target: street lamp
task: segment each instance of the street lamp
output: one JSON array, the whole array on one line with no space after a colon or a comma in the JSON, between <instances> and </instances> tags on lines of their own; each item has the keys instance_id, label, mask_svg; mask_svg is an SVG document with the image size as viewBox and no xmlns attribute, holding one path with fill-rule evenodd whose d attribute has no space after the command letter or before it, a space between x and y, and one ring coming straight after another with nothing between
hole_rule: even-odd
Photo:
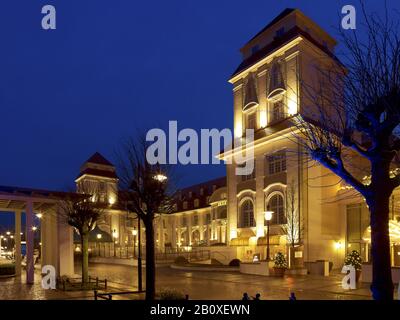
<instances>
[{"instance_id":1,"label":"street lamp","mask_svg":"<svg viewBox=\"0 0 400 320\"><path fill-rule=\"evenodd\" d=\"M161 173L159 173L155 175L154 178L156 180L160 182L165 182L163 181L167 180L167 176Z\"/></svg>"},{"instance_id":2,"label":"street lamp","mask_svg":"<svg viewBox=\"0 0 400 320\"><path fill-rule=\"evenodd\" d=\"M270 261L270 245L269 240L270 226L270 222L272 218L273 212L274 211L269 210L269 207L268 207L266 212L265 213L265 219L267 222L267 261Z\"/></svg>"},{"instance_id":3,"label":"street lamp","mask_svg":"<svg viewBox=\"0 0 400 320\"><path fill-rule=\"evenodd\" d=\"M135 229L132 230L132 234L134 238L133 246L134 244L133 253L135 259L136 257L136 242L137 230Z\"/></svg>"}]
</instances>

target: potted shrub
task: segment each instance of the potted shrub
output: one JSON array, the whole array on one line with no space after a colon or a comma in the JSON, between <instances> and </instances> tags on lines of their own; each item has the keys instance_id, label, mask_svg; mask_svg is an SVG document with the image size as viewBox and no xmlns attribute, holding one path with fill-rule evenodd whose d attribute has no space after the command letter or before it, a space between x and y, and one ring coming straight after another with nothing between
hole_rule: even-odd
<instances>
[{"instance_id":1,"label":"potted shrub","mask_svg":"<svg viewBox=\"0 0 400 320\"><path fill-rule=\"evenodd\" d=\"M283 277L284 273L287 268L287 262L283 254L284 253L278 252L275 257L274 262L274 274L277 276Z\"/></svg>"},{"instance_id":2,"label":"potted shrub","mask_svg":"<svg viewBox=\"0 0 400 320\"><path fill-rule=\"evenodd\" d=\"M346 256L344 263L344 265L350 265L354 267L356 271L356 281L360 281L359 280L361 274L362 264L362 260L360 255L358 251L354 250Z\"/></svg>"}]
</instances>

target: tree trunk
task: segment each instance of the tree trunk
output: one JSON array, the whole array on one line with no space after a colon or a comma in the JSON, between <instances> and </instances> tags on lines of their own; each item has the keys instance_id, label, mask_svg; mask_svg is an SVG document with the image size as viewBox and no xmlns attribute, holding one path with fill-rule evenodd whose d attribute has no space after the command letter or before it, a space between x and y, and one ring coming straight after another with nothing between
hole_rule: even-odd
<instances>
[{"instance_id":1,"label":"tree trunk","mask_svg":"<svg viewBox=\"0 0 400 320\"><path fill-rule=\"evenodd\" d=\"M89 282L88 259L89 260L88 246L89 240L89 234L84 233L84 234L81 235L82 253L82 284L85 284Z\"/></svg>"},{"instance_id":2,"label":"tree trunk","mask_svg":"<svg viewBox=\"0 0 400 320\"><path fill-rule=\"evenodd\" d=\"M390 185L389 170L390 162L386 163L372 163L371 174L371 194L366 199L370 212L371 238L372 279L371 290L374 300L393 300L393 291L394 289L391 274L391 260L390 249L389 226L389 203L392 190Z\"/></svg>"},{"instance_id":3,"label":"tree trunk","mask_svg":"<svg viewBox=\"0 0 400 320\"><path fill-rule=\"evenodd\" d=\"M146 296L146 300L155 300L155 263L154 232L153 219L149 219L149 221L146 221L145 228L146 226Z\"/></svg>"}]
</instances>

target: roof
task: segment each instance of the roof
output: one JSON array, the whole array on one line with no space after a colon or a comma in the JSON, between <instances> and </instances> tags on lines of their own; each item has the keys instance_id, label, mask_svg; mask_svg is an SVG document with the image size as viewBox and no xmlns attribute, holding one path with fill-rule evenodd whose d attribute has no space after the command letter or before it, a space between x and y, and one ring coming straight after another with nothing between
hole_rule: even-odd
<instances>
[{"instance_id":1,"label":"roof","mask_svg":"<svg viewBox=\"0 0 400 320\"><path fill-rule=\"evenodd\" d=\"M100 164L103 165L112 166L114 165L110 162L102 155L98 152L96 152L85 162L88 163Z\"/></svg>"},{"instance_id":2,"label":"roof","mask_svg":"<svg viewBox=\"0 0 400 320\"><path fill-rule=\"evenodd\" d=\"M260 31L247 42L246 44L250 42L256 38L260 35L266 30L273 25L288 15L296 10L297 9L291 8L286 8Z\"/></svg>"},{"instance_id":3,"label":"roof","mask_svg":"<svg viewBox=\"0 0 400 320\"><path fill-rule=\"evenodd\" d=\"M296 37L301 36L308 40L336 61L341 64L338 58L327 48L318 42L308 33L297 26L295 26L279 38L276 38L270 43L246 59L242 61L232 75L231 78L248 68L254 64L260 61L267 56L280 47L288 43Z\"/></svg>"},{"instance_id":4,"label":"roof","mask_svg":"<svg viewBox=\"0 0 400 320\"><path fill-rule=\"evenodd\" d=\"M175 203L177 207L174 212L178 212L190 210L195 210L207 207L209 206L208 199L213 193L216 189L226 186L226 177L224 176L201 183L183 188L179 192ZM195 198L199 200L199 206L195 208L194 203ZM187 202L187 209L183 209L183 202ZM203 189L203 193L201 196L200 190ZM213 186L216 186L214 191Z\"/></svg>"},{"instance_id":5,"label":"roof","mask_svg":"<svg viewBox=\"0 0 400 320\"><path fill-rule=\"evenodd\" d=\"M91 168L84 168L86 169L82 170L76 179L78 179L84 175L89 175L103 177L109 178L116 179L118 178L115 172L116 171L103 170Z\"/></svg>"}]
</instances>

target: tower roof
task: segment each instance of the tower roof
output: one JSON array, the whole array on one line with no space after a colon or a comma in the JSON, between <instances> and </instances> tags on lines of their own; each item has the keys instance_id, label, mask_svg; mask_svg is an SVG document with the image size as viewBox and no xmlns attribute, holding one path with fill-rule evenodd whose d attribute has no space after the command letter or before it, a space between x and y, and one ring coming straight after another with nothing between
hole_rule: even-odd
<instances>
[{"instance_id":1,"label":"tower roof","mask_svg":"<svg viewBox=\"0 0 400 320\"><path fill-rule=\"evenodd\" d=\"M98 152L96 152L86 161L85 161L80 170L80 173L76 179L78 179L85 175L95 176L107 178L118 179L116 174L114 165Z\"/></svg>"},{"instance_id":2,"label":"tower roof","mask_svg":"<svg viewBox=\"0 0 400 320\"><path fill-rule=\"evenodd\" d=\"M112 166L114 165L110 162L102 155L98 152L96 152L85 162L88 163L100 164L103 165Z\"/></svg>"},{"instance_id":3,"label":"tower roof","mask_svg":"<svg viewBox=\"0 0 400 320\"><path fill-rule=\"evenodd\" d=\"M291 13L297 9L291 8L286 8L270 22L260 31L247 42L248 43L250 42L256 38L266 30L273 25Z\"/></svg>"}]
</instances>

